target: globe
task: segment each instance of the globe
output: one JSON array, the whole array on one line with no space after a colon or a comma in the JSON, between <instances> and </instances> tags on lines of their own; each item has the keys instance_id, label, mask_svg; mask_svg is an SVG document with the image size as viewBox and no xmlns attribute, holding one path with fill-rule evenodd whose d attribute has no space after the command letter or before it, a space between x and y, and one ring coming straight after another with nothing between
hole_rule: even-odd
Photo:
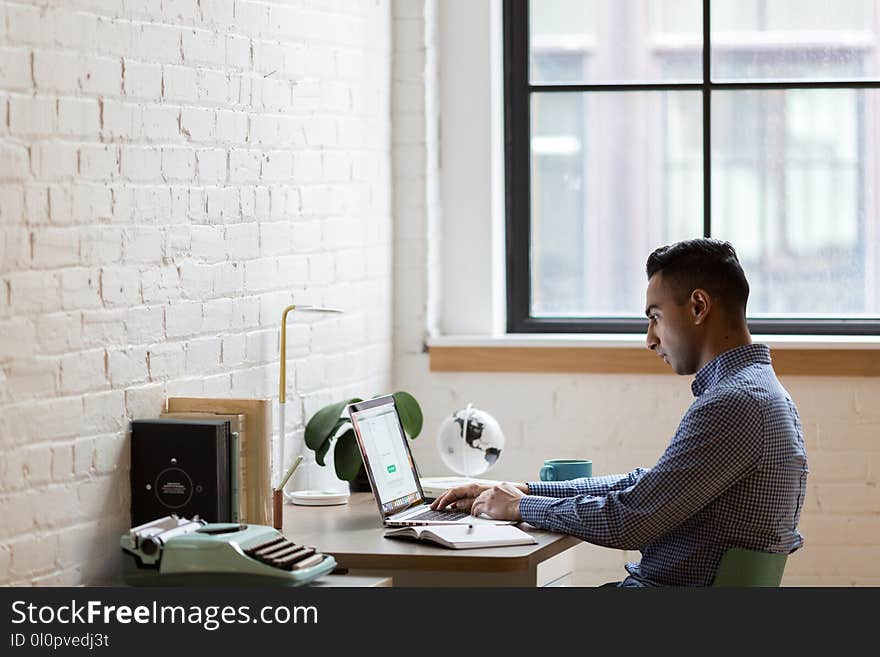
<instances>
[{"instance_id":1,"label":"globe","mask_svg":"<svg viewBox=\"0 0 880 657\"><path fill-rule=\"evenodd\" d=\"M498 422L488 412L470 406L457 411L443 420L438 431L437 444L442 460L447 467L457 474L470 477L482 474L496 464L501 455L505 440Z\"/></svg>"}]
</instances>

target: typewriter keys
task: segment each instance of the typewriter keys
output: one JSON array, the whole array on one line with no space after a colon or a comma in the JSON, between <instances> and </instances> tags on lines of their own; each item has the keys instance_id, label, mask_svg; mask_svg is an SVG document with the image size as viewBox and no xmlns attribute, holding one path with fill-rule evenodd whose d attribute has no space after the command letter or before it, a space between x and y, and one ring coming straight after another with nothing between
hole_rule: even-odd
<instances>
[{"instance_id":1,"label":"typewriter keys","mask_svg":"<svg viewBox=\"0 0 880 657\"><path fill-rule=\"evenodd\" d=\"M317 552L316 548L296 544L283 537L279 536L244 550L245 554L261 562L273 567L285 570L298 570L320 564L325 555Z\"/></svg>"}]
</instances>

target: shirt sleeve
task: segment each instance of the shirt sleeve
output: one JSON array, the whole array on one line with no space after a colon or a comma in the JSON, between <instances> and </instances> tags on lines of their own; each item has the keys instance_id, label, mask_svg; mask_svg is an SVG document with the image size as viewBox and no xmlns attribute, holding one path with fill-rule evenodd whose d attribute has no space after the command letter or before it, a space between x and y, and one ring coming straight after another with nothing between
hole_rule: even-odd
<instances>
[{"instance_id":1,"label":"shirt sleeve","mask_svg":"<svg viewBox=\"0 0 880 657\"><path fill-rule=\"evenodd\" d=\"M760 464L763 445L762 415L758 403L746 394L732 394L691 408L679 427L673 440L656 465L638 478L633 485L601 494L580 493L566 497L530 494L521 499L519 508L523 520L536 527L573 535L597 545L621 549L640 549L667 533L693 515Z\"/></svg>"},{"instance_id":2,"label":"shirt sleeve","mask_svg":"<svg viewBox=\"0 0 880 657\"><path fill-rule=\"evenodd\" d=\"M558 498L563 497L571 497L579 495L605 495L611 491L624 489L632 486L649 470L642 468L638 468L626 474L616 474L554 482L548 482L540 481L527 483L530 495Z\"/></svg>"}]
</instances>

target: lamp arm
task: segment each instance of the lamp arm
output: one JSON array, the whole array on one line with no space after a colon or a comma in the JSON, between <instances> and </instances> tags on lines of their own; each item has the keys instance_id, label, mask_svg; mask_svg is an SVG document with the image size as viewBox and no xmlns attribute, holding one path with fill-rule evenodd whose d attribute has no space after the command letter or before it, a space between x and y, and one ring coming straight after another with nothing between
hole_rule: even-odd
<instances>
[{"instance_id":1,"label":"lamp arm","mask_svg":"<svg viewBox=\"0 0 880 657\"><path fill-rule=\"evenodd\" d=\"M276 451L278 458L278 463L275 468L276 483L280 481L285 465L284 460L286 433L286 327L287 317L290 312L296 309L296 305L289 305L283 311L282 316L280 338L280 356L279 360L280 364L279 387L279 445Z\"/></svg>"},{"instance_id":2,"label":"lamp arm","mask_svg":"<svg viewBox=\"0 0 880 657\"><path fill-rule=\"evenodd\" d=\"M296 309L297 305L289 305L283 310L282 315L280 342L280 353L279 400L281 404L286 404L286 327L287 317L290 312Z\"/></svg>"}]
</instances>

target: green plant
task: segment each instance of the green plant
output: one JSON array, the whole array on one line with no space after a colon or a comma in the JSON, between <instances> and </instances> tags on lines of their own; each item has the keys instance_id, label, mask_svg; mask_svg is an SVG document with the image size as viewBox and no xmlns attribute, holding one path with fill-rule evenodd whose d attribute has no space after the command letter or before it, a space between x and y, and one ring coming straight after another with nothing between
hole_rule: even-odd
<instances>
[{"instance_id":1,"label":"green plant","mask_svg":"<svg viewBox=\"0 0 880 657\"><path fill-rule=\"evenodd\" d=\"M317 411L307 424L305 430L305 445L315 452L316 461L321 467L325 465L324 459L335 439L334 462L337 478L350 482L356 477L363 463L352 425L347 415L342 414L349 404L363 401L359 398L353 398L329 404ZM414 439L420 434L423 423L423 415L419 404L410 393L399 391L392 394L403 428L409 439Z\"/></svg>"}]
</instances>

